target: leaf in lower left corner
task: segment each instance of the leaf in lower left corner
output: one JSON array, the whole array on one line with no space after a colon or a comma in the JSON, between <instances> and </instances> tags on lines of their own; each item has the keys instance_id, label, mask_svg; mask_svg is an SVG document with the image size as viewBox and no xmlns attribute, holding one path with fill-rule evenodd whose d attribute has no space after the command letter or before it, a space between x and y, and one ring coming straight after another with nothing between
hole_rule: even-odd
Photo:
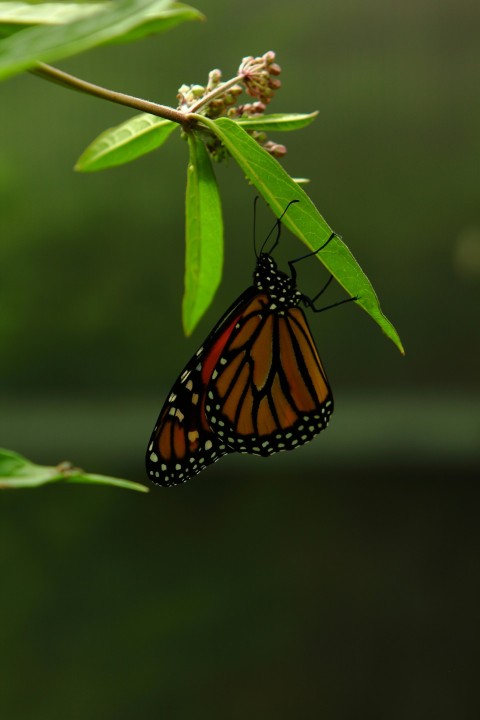
<instances>
[{"instance_id":1,"label":"leaf in lower left corner","mask_svg":"<svg viewBox=\"0 0 480 720\"><path fill-rule=\"evenodd\" d=\"M88 474L66 462L60 464L56 466L42 466L31 462L19 454L9 450L0 449L0 489L32 488L56 482L83 483L109 485L148 493L149 488L144 485L130 481L101 475Z\"/></svg>"}]
</instances>

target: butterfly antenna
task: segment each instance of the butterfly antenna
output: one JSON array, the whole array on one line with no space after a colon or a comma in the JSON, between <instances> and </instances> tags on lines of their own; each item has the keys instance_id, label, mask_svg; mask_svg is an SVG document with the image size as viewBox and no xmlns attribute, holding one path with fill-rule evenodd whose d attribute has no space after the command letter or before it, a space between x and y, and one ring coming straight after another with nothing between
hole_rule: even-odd
<instances>
[{"instance_id":1,"label":"butterfly antenna","mask_svg":"<svg viewBox=\"0 0 480 720\"><path fill-rule=\"evenodd\" d=\"M262 244L261 251L262 252L267 242L275 229L277 229L277 235L273 245L270 250L268 254L271 254L279 242L281 233L281 221L291 205L300 202L298 199L290 200L287 205L279 218L278 218Z\"/></svg>"}]
</instances>

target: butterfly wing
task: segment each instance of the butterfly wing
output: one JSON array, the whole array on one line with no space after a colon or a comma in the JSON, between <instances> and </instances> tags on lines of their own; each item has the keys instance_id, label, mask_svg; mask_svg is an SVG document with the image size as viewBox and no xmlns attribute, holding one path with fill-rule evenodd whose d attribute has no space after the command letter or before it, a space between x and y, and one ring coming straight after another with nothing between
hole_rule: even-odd
<instances>
[{"instance_id":1,"label":"butterfly wing","mask_svg":"<svg viewBox=\"0 0 480 720\"><path fill-rule=\"evenodd\" d=\"M254 288L248 288L227 311L209 335L203 345L190 360L174 384L163 407L151 436L146 453L146 467L148 476L153 482L165 486L174 485L185 482L206 467L234 449L226 444L223 438L213 431L205 413L210 406L207 394L207 388L224 347L227 342L245 307L249 306L252 297L259 292Z\"/></svg>"},{"instance_id":2,"label":"butterfly wing","mask_svg":"<svg viewBox=\"0 0 480 720\"><path fill-rule=\"evenodd\" d=\"M308 442L327 426L333 407L332 393L303 311L298 307L292 307L280 313L274 313L269 309L270 301L266 294L259 293L244 310L223 348L206 390L208 401L205 410L207 421L216 434L228 447L240 452L267 456L276 452L293 449Z\"/></svg>"}]
</instances>

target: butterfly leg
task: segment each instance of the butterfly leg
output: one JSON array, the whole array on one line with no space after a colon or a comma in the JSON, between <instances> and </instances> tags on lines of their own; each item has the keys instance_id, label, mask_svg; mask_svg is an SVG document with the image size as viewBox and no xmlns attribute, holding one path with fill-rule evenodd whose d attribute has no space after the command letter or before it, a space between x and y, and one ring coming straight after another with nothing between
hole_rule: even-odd
<instances>
[{"instance_id":1,"label":"butterfly leg","mask_svg":"<svg viewBox=\"0 0 480 720\"><path fill-rule=\"evenodd\" d=\"M324 243L315 251L310 252L300 257L295 259L288 262L290 268L291 276L294 281L296 280L296 270L294 264L300 261L316 255L328 245L331 240L335 237L340 237L337 233L333 232L332 233L325 243ZM325 289L325 287L321 292Z\"/></svg>"},{"instance_id":2,"label":"butterfly leg","mask_svg":"<svg viewBox=\"0 0 480 720\"><path fill-rule=\"evenodd\" d=\"M312 311L317 313L325 311L352 301L356 301L360 298L358 296L350 297L327 306L326 307L316 308L315 305L316 300L320 297L330 284L334 278L332 274L327 282L317 295L310 299L307 295L302 295L302 300L305 305L309 307Z\"/></svg>"}]
</instances>

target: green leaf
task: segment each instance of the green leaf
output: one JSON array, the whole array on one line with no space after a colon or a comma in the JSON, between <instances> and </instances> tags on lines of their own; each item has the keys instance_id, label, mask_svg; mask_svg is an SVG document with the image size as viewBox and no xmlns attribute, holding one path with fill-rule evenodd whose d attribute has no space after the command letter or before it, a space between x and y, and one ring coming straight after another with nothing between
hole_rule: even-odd
<instances>
[{"instance_id":1,"label":"green leaf","mask_svg":"<svg viewBox=\"0 0 480 720\"><path fill-rule=\"evenodd\" d=\"M98 136L84 151L75 165L75 170L83 172L93 172L128 163L160 147L174 130L179 127L177 123L148 114L142 113L115 127L108 129Z\"/></svg>"},{"instance_id":2,"label":"green leaf","mask_svg":"<svg viewBox=\"0 0 480 720\"><path fill-rule=\"evenodd\" d=\"M270 206L278 218L289 202L295 199L300 201L291 206L281 222L313 251L318 249L332 234L332 230L303 189L296 183L273 157L269 154L236 122L228 118L220 118L214 121L196 114L196 119L208 126L223 143L249 180L254 185ZM324 250L318 254L318 258L342 286L350 296L359 298L355 301L374 319L403 354L404 350L401 341L394 327L383 314L373 287L348 248L339 237L335 236Z\"/></svg>"},{"instance_id":3,"label":"green leaf","mask_svg":"<svg viewBox=\"0 0 480 720\"><path fill-rule=\"evenodd\" d=\"M246 130L267 131L290 131L300 129L310 124L317 116L319 112L314 112L309 114L280 114L262 115L249 118L237 118L236 123Z\"/></svg>"},{"instance_id":4,"label":"green leaf","mask_svg":"<svg viewBox=\"0 0 480 720\"><path fill-rule=\"evenodd\" d=\"M5 36L34 25L51 25L68 23L81 18L97 13L102 10L102 5L98 3L53 3L32 4L25 2L0 2L0 36Z\"/></svg>"},{"instance_id":5,"label":"green leaf","mask_svg":"<svg viewBox=\"0 0 480 720\"><path fill-rule=\"evenodd\" d=\"M0 489L27 488L37 487L54 482L83 483L109 485L148 493L149 488L141 484L117 478L100 475L88 474L66 462L60 463L57 467L42 466L32 463L20 455L12 451L0 449Z\"/></svg>"},{"instance_id":6,"label":"green leaf","mask_svg":"<svg viewBox=\"0 0 480 720\"><path fill-rule=\"evenodd\" d=\"M99 3L97 12L64 24L34 26L15 33L0 41L0 79L6 78L33 67L39 61L49 62L72 56L92 48L111 43L133 41L147 34L163 32L184 21L203 18L200 12L186 5L168 0L118 0L119 2Z\"/></svg>"},{"instance_id":7,"label":"green leaf","mask_svg":"<svg viewBox=\"0 0 480 720\"><path fill-rule=\"evenodd\" d=\"M186 248L185 291L183 299L182 312L185 334L190 335L211 302L221 280L223 261L223 226L220 196L210 157L201 139L194 132L188 135L190 154L187 179L186 200Z\"/></svg>"},{"instance_id":8,"label":"green leaf","mask_svg":"<svg viewBox=\"0 0 480 720\"><path fill-rule=\"evenodd\" d=\"M144 21L134 25L130 31L121 34L117 37L112 39L109 43L124 43L136 41L147 35L157 34L165 32L184 22L192 20L204 20L205 16L199 11L192 7L182 3L168 0L166 10L158 9L154 6L160 4L160 0L156 0L153 4L152 10L146 12Z\"/></svg>"},{"instance_id":9,"label":"green leaf","mask_svg":"<svg viewBox=\"0 0 480 720\"><path fill-rule=\"evenodd\" d=\"M65 482L75 484L89 484L106 485L143 492L149 492L149 488L142 484L131 481L113 477L96 474L86 474L81 472L79 473L73 473L62 478Z\"/></svg>"}]
</instances>

